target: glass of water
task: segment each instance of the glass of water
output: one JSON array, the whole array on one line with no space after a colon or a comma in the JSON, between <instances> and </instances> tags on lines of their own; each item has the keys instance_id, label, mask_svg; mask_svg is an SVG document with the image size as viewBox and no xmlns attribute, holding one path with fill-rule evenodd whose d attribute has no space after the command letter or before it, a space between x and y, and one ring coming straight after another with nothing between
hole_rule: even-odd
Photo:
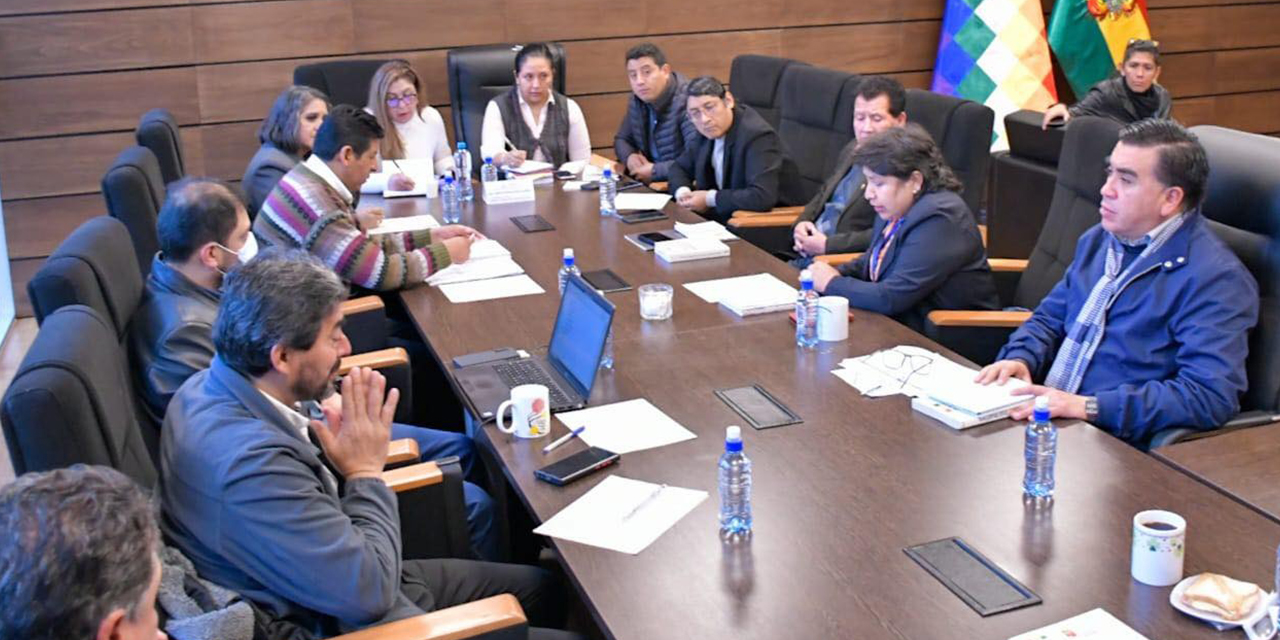
<instances>
[{"instance_id":1,"label":"glass of water","mask_svg":"<svg viewBox=\"0 0 1280 640\"><path fill-rule=\"evenodd\" d=\"M659 321L669 319L673 312L673 288L670 284L658 283L640 285L638 289L640 312L641 317L645 320Z\"/></svg>"}]
</instances>

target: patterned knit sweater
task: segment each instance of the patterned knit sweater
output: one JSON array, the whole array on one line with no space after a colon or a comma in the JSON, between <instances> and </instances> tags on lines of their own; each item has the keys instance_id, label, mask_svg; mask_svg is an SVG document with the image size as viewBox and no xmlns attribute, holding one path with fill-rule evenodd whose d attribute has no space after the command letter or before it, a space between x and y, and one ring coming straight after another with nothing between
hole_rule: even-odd
<instances>
[{"instance_id":1,"label":"patterned knit sweater","mask_svg":"<svg viewBox=\"0 0 1280 640\"><path fill-rule=\"evenodd\" d=\"M450 257L443 243L432 243L429 231L393 233L370 236L361 232L356 223L354 208L331 186L304 164L298 164L285 175L267 197L253 225L253 232L264 245L305 249L319 258L346 282L371 290L388 291L415 285L450 264Z\"/></svg>"}]
</instances>

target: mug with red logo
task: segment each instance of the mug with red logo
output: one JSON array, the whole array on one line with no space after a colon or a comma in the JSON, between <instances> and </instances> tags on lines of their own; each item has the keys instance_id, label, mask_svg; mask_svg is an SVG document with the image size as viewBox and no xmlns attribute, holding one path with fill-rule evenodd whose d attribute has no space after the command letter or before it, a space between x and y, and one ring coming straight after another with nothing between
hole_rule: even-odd
<instances>
[{"instance_id":1,"label":"mug with red logo","mask_svg":"<svg viewBox=\"0 0 1280 640\"><path fill-rule=\"evenodd\" d=\"M549 393L546 386L537 384L526 384L513 387L510 399L502 402L496 412L498 429L506 433L511 433L521 438L539 438L549 434L550 428ZM508 426L504 421L507 406L511 407L511 422Z\"/></svg>"}]
</instances>

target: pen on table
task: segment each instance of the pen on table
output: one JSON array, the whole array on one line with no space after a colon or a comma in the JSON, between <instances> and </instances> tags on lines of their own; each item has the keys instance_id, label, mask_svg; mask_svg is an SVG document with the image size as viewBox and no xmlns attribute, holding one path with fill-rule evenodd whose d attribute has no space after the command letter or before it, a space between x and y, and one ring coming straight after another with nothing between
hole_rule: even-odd
<instances>
[{"instance_id":1,"label":"pen on table","mask_svg":"<svg viewBox=\"0 0 1280 640\"><path fill-rule=\"evenodd\" d=\"M626 522L642 509L657 498L661 492L667 488L667 484L663 484L658 487L628 513L622 518L622 522Z\"/></svg>"},{"instance_id":2,"label":"pen on table","mask_svg":"<svg viewBox=\"0 0 1280 640\"><path fill-rule=\"evenodd\" d=\"M561 446L575 437L579 436L585 429L585 425L570 431L569 433L554 441L542 449L542 453L546 454Z\"/></svg>"}]
</instances>

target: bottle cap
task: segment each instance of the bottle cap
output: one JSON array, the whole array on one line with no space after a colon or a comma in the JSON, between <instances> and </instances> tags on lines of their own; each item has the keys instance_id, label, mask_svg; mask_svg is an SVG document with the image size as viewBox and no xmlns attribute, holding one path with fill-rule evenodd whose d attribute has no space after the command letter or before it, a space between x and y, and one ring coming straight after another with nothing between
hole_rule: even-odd
<instances>
[{"instance_id":1,"label":"bottle cap","mask_svg":"<svg viewBox=\"0 0 1280 640\"><path fill-rule=\"evenodd\" d=\"M451 184L455 181L454 180L453 176L450 175L445 177L445 180L446 184Z\"/></svg>"},{"instance_id":2,"label":"bottle cap","mask_svg":"<svg viewBox=\"0 0 1280 640\"><path fill-rule=\"evenodd\" d=\"M574 250L571 248L564 248L562 255L569 258L574 257Z\"/></svg>"},{"instance_id":3,"label":"bottle cap","mask_svg":"<svg viewBox=\"0 0 1280 640\"><path fill-rule=\"evenodd\" d=\"M739 451L742 449L741 428L738 426L728 426L726 429L725 443L727 451Z\"/></svg>"},{"instance_id":4,"label":"bottle cap","mask_svg":"<svg viewBox=\"0 0 1280 640\"><path fill-rule=\"evenodd\" d=\"M490 156L486 156L482 161L486 164L491 164L493 160L494 159Z\"/></svg>"},{"instance_id":5,"label":"bottle cap","mask_svg":"<svg viewBox=\"0 0 1280 640\"><path fill-rule=\"evenodd\" d=\"M799 277L802 290L811 290L813 287L813 280L811 272L807 269L801 271Z\"/></svg>"},{"instance_id":6,"label":"bottle cap","mask_svg":"<svg viewBox=\"0 0 1280 640\"><path fill-rule=\"evenodd\" d=\"M1047 396L1037 396L1034 401L1033 410L1033 420L1039 422L1048 421L1050 416L1049 399Z\"/></svg>"},{"instance_id":7,"label":"bottle cap","mask_svg":"<svg viewBox=\"0 0 1280 640\"><path fill-rule=\"evenodd\" d=\"M468 148L467 143L464 141L460 141L457 143L458 149L462 150Z\"/></svg>"},{"instance_id":8,"label":"bottle cap","mask_svg":"<svg viewBox=\"0 0 1280 640\"><path fill-rule=\"evenodd\" d=\"M603 170L603 177L608 178L612 177L612 172L611 170L607 168Z\"/></svg>"}]
</instances>

